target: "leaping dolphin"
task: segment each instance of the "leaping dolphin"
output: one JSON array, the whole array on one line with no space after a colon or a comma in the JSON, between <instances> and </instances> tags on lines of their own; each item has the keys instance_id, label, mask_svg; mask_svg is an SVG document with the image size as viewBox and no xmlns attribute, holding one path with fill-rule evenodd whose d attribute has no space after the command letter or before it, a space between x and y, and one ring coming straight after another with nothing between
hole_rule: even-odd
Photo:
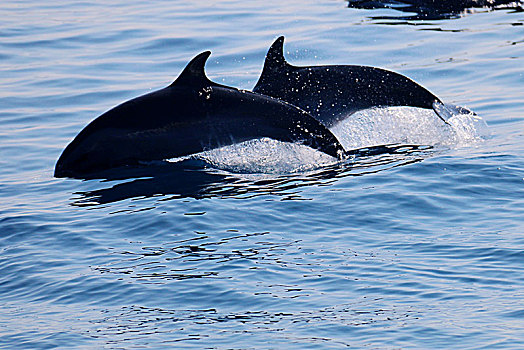
<instances>
[{"instance_id":1,"label":"leaping dolphin","mask_svg":"<svg viewBox=\"0 0 524 350\"><path fill-rule=\"evenodd\" d=\"M452 112L447 108L438 97L412 80L398 73L379 68L367 66L344 65L306 66L299 67L289 64L284 57L283 49L284 37L280 36L271 46L267 54L262 73L252 91L277 98L302 108L325 125L329 127L357 111L373 107L400 106L409 106L430 109L434 109L438 116L446 123Z\"/></svg>"},{"instance_id":2,"label":"leaping dolphin","mask_svg":"<svg viewBox=\"0 0 524 350\"><path fill-rule=\"evenodd\" d=\"M116 167L136 164L142 161L160 160L189 155L210 149L258 138L267 137L286 142L299 142L338 158L344 154L344 149L334 135L323 125L302 109L270 97L221 85L211 81L205 76L204 66L211 52L207 51L195 57L172 84L160 90L132 99L117 106L101 115L86 126L65 149L57 161L54 173L56 177L78 177Z\"/></svg>"}]
</instances>

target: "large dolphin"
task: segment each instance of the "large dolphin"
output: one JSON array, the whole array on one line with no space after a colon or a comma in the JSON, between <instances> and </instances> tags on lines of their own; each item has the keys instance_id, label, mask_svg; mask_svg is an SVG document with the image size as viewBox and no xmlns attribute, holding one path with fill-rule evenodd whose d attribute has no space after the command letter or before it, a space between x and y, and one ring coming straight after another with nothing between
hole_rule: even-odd
<instances>
[{"instance_id":1,"label":"large dolphin","mask_svg":"<svg viewBox=\"0 0 524 350\"><path fill-rule=\"evenodd\" d=\"M286 142L299 142L338 158L344 153L344 149L334 135L323 125L302 109L270 97L217 84L209 80L205 75L204 66L211 52L207 51L195 57L172 84L165 88L127 101L106 112L87 125L65 149L57 162L55 169L55 177L78 177L108 169L143 162L185 156L218 147L257 138L267 137Z\"/></svg>"},{"instance_id":2,"label":"large dolphin","mask_svg":"<svg viewBox=\"0 0 524 350\"><path fill-rule=\"evenodd\" d=\"M438 97L412 80L398 73L379 68L367 66L344 65L306 66L299 67L289 64L285 59L283 52L284 37L280 36L272 45L267 54L262 73L253 91L280 99L304 109L325 125L329 127L357 111L373 107L400 106L409 106L430 109L434 109L438 116L446 123L451 113Z\"/></svg>"}]
</instances>

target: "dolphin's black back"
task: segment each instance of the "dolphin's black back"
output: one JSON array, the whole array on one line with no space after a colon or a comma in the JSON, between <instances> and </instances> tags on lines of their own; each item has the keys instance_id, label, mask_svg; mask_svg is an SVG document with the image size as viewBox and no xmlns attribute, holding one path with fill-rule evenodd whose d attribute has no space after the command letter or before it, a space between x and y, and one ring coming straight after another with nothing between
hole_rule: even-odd
<instances>
[{"instance_id":1,"label":"dolphin's black back","mask_svg":"<svg viewBox=\"0 0 524 350\"><path fill-rule=\"evenodd\" d=\"M325 125L330 126L351 114L357 111L373 107L396 106L409 106L432 109L435 102L441 102L436 96L412 80L400 74L379 68L365 66L347 65L337 65L298 67L287 63L283 54L283 37L279 37L273 44L268 52L262 73L253 91L259 93L278 98L304 109Z\"/></svg>"}]
</instances>

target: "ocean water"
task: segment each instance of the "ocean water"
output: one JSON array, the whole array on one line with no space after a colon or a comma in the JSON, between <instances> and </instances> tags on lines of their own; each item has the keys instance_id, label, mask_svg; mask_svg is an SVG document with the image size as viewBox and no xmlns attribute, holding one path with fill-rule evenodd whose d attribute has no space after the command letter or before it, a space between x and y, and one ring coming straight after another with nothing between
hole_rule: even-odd
<instances>
[{"instance_id":1,"label":"ocean water","mask_svg":"<svg viewBox=\"0 0 524 350\"><path fill-rule=\"evenodd\" d=\"M0 6L0 299L0 349L132 349L141 348L250 349L331 349L354 348L391 349L524 349L524 12L518 3L492 8L476 8L427 18L394 8L358 8L340 0L302 1L176 1L42 2L5 0ZM205 69L211 80L249 90L257 81L269 45L280 35L286 35L285 55L292 64L356 64L376 66L404 73L449 103L468 107L479 115L457 115L444 127L431 112L407 107L360 111L332 129L346 148L370 147L369 151L341 163L305 146L261 139L142 169L133 177L87 180L53 178L53 167L63 149L90 120L123 101L170 84L193 56L207 49L213 53ZM385 146L389 152L374 152L373 146Z\"/></svg>"}]
</instances>

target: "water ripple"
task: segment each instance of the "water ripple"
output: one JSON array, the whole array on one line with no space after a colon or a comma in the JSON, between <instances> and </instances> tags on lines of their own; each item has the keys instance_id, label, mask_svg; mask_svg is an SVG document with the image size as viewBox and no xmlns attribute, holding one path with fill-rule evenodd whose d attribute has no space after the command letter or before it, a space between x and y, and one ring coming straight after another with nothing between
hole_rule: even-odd
<instances>
[{"instance_id":1,"label":"water ripple","mask_svg":"<svg viewBox=\"0 0 524 350\"><path fill-rule=\"evenodd\" d=\"M523 299L524 203L522 58L522 10L476 8L447 19L417 19L398 9L349 9L347 1L183 2L90 1L37 3L6 0L0 8L0 244L0 347L20 349L99 348L337 349L342 348L494 348L517 349L524 348ZM361 148L348 161L337 162L302 146L273 143L242 145L188 159L111 172L104 178L81 180L52 178L54 165L63 148L90 120L123 101L170 84L193 56L207 49L213 52L205 70L214 81L251 90L259 76L268 47L278 35L286 35L286 57L295 65L352 64L371 65L398 71L430 89L445 102L469 107L490 125L484 133L472 118L456 117L451 128L441 127L432 112L394 109L365 111L335 129L348 149Z\"/></svg>"}]
</instances>

